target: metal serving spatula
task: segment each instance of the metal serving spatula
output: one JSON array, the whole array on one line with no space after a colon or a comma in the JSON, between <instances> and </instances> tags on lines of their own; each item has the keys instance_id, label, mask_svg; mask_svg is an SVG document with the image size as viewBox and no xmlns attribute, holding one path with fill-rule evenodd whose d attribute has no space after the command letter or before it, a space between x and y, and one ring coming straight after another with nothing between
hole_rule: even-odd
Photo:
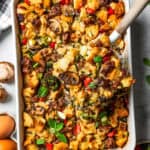
<instances>
[{"instance_id":1,"label":"metal serving spatula","mask_svg":"<svg viewBox=\"0 0 150 150\"><path fill-rule=\"evenodd\" d=\"M110 38L110 42L112 43L116 41L126 30L136 18L142 11L147 4L150 0L134 0L134 2L132 6L128 12L123 18L120 23L116 28L111 34L109 38Z\"/></svg>"}]
</instances>

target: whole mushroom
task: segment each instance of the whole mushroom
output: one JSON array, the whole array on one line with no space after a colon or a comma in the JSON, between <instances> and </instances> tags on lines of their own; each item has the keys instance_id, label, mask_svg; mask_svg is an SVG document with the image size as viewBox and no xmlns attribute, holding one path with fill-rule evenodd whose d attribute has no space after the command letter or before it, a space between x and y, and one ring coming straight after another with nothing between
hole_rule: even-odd
<instances>
[{"instance_id":1,"label":"whole mushroom","mask_svg":"<svg viewBox=\"0 0 150 150\"><path fill-rule=\"evenodd\" d=\"M0 62L0 82L3 82L4 83L12 81L14 78L14 68L13 64L12 64L8 62Z\"/></svg>"},{"instance_id":2,"label":"whole mushroom","mask_svg":"<svg viewBox=\"0 0 150 150\"><path fill-rule=\"evenodd\" d=\"M8 94L6 90L1 86L0 87L0 102L4 102L8 96Z\"/></svg>"}]
</instances>

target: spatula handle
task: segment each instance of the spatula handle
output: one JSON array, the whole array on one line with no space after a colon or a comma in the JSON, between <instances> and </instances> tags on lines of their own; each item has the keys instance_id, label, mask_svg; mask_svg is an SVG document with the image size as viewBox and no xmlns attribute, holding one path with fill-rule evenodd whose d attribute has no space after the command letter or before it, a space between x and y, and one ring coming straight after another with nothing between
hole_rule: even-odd
<instances>
[{"instance_id":1,"label":"spatula handle","mask_svg":"<svg viewBox=\"0 0 150 150\"><path fill-rule=\"evenodd\" d=\"M146 5L150 0L134 0L134 4L133 5L128 12L124 17L116 28L114 32L112 32L112 34L110 36L110 41L113 42L123 33L124 33L124 32L130 25L141 12L144 8Z\"/></svg>"}]
</instances>

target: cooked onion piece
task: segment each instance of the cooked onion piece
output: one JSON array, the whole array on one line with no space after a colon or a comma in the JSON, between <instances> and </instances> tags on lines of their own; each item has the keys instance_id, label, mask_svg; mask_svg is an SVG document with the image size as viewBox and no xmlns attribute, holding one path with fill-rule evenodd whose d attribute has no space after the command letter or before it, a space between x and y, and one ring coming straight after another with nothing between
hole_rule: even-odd
<instances>
[{"instance_id":1,"label":"cooked onion piece","mask_svg":"<svg viewBox=\"0 0 150 150\"><path fill-rule=\"evenodd\" d=\"M58 20L54 19L50 19L49 24L50 29L54 32L58 34L60 34L62 32L62 28Z\"/></svg>"}]
</instances>

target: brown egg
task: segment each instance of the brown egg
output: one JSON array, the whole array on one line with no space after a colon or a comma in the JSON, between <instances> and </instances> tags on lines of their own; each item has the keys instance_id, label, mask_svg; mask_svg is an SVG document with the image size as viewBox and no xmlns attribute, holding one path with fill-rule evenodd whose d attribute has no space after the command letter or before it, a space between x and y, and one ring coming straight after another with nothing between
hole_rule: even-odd
<instances>
[{"instance_id":1,"label":"brown egg","mask_svg":"<svg viewBox=\"0 0 150 150\"><path fill-rule=\"evenodd\" d=\"M12 141L14 140L6 139L2 139L4 140L0 140L0 150L17 150L17 146L16 142Z\"/></svg>"},{"instance_id":2,"label":"brown egg","mask_svg":"<svg viewBox=\"0 0 150 150\"><path fill-rule=\"evenodd\" d=\"M15 128L15 122L13 118L11 116L7 115L0 115L0 139L4 139L7 138L11 135Z\"/></svg>"}]
</instances>

